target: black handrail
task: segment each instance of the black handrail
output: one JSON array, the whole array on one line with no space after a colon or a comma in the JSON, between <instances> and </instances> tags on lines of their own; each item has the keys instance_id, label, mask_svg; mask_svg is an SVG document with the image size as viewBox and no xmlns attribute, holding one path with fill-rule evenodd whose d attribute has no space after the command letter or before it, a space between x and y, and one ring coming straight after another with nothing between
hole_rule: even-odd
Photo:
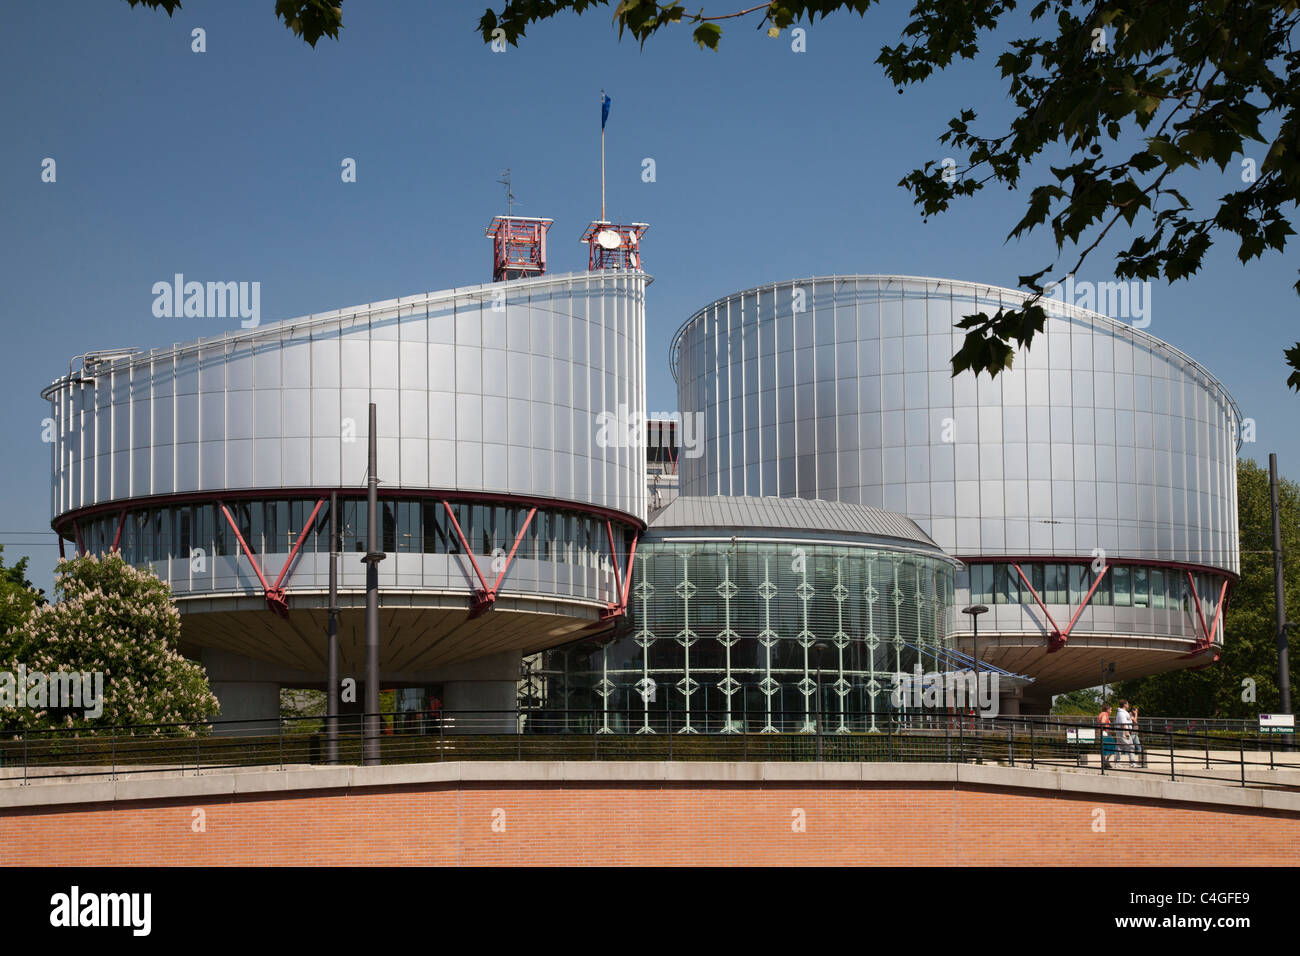
<instances>
[{"instance_id":1,"label":"black handrail","mask_svg":"<svg viewBox=\"0 0 1300 956\"><path fill-rule=\"evenodd\" d=\"M1127 767L1138 773L1159 772L1147 766L1142 738L1168 740L1170 779L1232 779L1240 786L1296 787L1290 780L1273 774L1251 781L1249 770L1300 769L1300 757L1279 761L1274 736L1167 730L1157 734L1144 725L1132 731L1078 719L1030 716L981 717L973 713L822 710L772 708L755 715L749 709L676 711L666 706L661 710L533 709L379 713L381 758L388 763L436 760L661 759L996 762L1023 766L1026 752L1030 768L1091 769L1094 754L1101 774ZM338 725L341 763L359 762L365 716L358 713L329 718L312 716L109 727L116 733L67 728L35 730L0 739L0 779L18 780L15 764L21 759L23 785L39 779L106 776L165 771L190 772L324 763L324 729L327 718ZM1283 740L1281 748L1294 753L1294 746ZM699 733L720 726L721 733Z\"/></svg>"}]
</instances>

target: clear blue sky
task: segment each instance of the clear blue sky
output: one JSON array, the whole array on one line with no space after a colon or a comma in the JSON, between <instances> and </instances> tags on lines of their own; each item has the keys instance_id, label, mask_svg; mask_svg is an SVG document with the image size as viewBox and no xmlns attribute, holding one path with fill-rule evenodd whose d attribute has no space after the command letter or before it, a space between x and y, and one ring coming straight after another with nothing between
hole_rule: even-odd
<instances>
[{"instance_id":1,"label":"clear blue sky","mask_svg":"<svg viewBox=\"0 0 1300 956\"><path fill-rule=\"evenodd\" d=\"M263 322L490 279L490 254L483 226L505 207L499 173L512 167L519 214L552 217L552 272L586 268L579 233L599 212L599 97L602 87L614 98L608 133L609 217L649 222L644 263L655 278L648 300L649 408L676 408L666 349L680 321L717 296L758 283L817 274L864 272L923 274L1007 285L1052 260L1046 237L1010 244L1002 240L1023 211L1023 195L994 189L925 225L897 182L909 169L948 154L935 139L960 107L1005 117L1004 89L986 63L962 67L899 96L873 62L881 44L897 42L905 5L811 25L804 54L745 25L730 25L717 54L699 50L684 30L668 31L640 50L634 40L619 41L607 9L536 26L518 48L494 55L473 29L487 0L345 2L342 39L307 47L273 17L274 0L188 0L174 17L108 0L19 0L0 7L0 219L3 223L0 269L4 330L0 387L0 538L9 560L31 553L34 582L48 589L57 549L48 528L50 451L39 434L48 409L37 393L88 348L158 346L224 332L238 321L154 318L151 286L180 272L197 279L261 281ZM1276 449L1285 474L1300 476L1299 399L1285 389L1281 350L1298 339L1295 254L1244 267L1221 245L1194 280L1155 288L1152 332L1204 363L1226 384L1258 427L1258 442L1243 453L1261 460ZM1230 191L1237 169L1192 188L1193 202ZM1084 277L1108 280L1114 259L1096 254ZM357 160L358 182L341 183L342 158ZM206 29L207 53L190 52L194 27ZM40 182L44 157L57 161L57 183ZM656 160L657 182L640 180L645 156Z\"/></svg>"}]
</instances>

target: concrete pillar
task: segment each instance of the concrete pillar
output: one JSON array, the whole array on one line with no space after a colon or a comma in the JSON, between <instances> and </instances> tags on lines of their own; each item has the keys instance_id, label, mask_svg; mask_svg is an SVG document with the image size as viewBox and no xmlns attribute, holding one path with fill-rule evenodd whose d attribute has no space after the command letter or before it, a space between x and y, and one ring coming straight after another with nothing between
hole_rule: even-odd
<instances>
[{"instance_id":1,"label":"concrete pillar","mask_svg":"<svg viewBox=\"0 0 1300 956\"><path fill-rule=\"evenodd\" d=\"M280 686L278 682L228 681L213 681L210 685L218 700L221 710L213 729L215 734L248 733L253 732L276 733L279 725L280 703Z\"/></svg>"},{"instance_id":2,"label":"concrete pillar","mask_svg":"<svg viewBox=\"0 0 1300 956\"><path fill-rule=\"evenodd\" d=\"M517 732L516 706L517 702L517 681L482 681L451 681L443 683L443 709L448 721L448 730L457 733L507 734Z\"/></svg>"},{"instance_id":3,"label":"concrete pillar","mask_svg":"<svg viewBox=\"0 0 1300 956\"><path fill-rule=\"evenodd\" d=\"M303 686L303 680L312 677L309 673L257 660L228 651L212 648L203 648L198 657L221 707L213 733L277 732L280 712L280 687L285 686Z\"/></svg>"},{"instance_id":4,"label":"concrete pillar","mask_svg":"<svg viewBox=\"0 0 1300 956\"><path fill-rule=\"evenodd\" d=\"M517 732L517 704L518 684L522 654L518 651L508 651L439 669L434 679L442 688L443 711L455 733L483 733L500 734Z\"/></svg>"}]
</instances>

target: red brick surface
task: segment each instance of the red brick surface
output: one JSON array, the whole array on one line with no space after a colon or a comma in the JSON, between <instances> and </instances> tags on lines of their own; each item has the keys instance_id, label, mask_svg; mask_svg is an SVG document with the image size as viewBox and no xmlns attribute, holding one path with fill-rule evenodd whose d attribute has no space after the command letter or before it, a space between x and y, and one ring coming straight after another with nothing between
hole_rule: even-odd
<instances>
[{"instance_id":1,"label":"red brick surface","mask_svg":"<svg viewBox=\"0 0 1300 956\"><path fill-rule=\"evenodd\" d=\"M567 784L457 785L437 784L224 798L208 803L173 800L0 811L0 839L5 864L343 864L930 864L1156 864L1165 865L1294 864L1300 841L1300 814L1212 809L1199 805L1061 795L1057 792L925 785L627 784ZM206 832L193 832L194 809L204 809ZM806 832L792 830L795 809L805 813ZM1093 830L1097 807L1105 811L1105 832Z\"/></svg>"}]
</instances>

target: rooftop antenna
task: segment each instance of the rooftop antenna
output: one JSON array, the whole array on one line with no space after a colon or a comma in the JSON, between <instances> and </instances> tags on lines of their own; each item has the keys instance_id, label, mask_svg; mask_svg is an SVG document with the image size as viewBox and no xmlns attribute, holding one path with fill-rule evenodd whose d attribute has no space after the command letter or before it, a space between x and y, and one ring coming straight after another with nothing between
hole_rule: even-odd
<instances>
[{"instance_id":1,"label":"rooftop antenna","mask_svg":"<svg viewBox=\"0 0 1300 956\"><path fill-rule=\"evenodd\" d=\"M606 209L605 143L605 128L610 109L611 101L602 88L601 93L602 114L601 127L601 221L605 221Z\"/></svg>"},{"instance_id":2,"label":"rooftop antenna","mask_svg":"<svg viewBox=\"0 0 1300 956\"><path fill-rule=\"evenodd\" d=\"M507 214L512 216L513 210L513 205L517 199L512 191L511 184L511 169L507 167L501 179L496 180L498 183L504 185L506 190L507 208Z\"/></svg>"}]
</instances>

